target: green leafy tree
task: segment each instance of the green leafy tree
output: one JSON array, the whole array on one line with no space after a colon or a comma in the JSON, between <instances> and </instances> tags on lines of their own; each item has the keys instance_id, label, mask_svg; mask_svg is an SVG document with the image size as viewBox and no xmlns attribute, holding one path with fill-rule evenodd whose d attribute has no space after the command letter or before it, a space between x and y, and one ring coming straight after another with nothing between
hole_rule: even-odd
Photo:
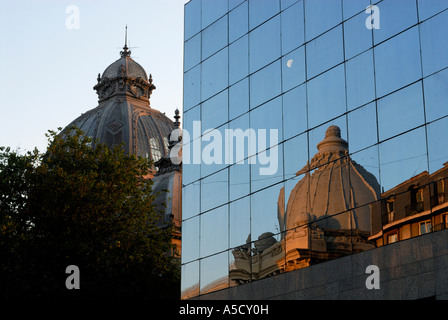
<instances>
[{"instance_id":1,"label":"green leafy tree","mask_svg":"<svg viewBox=\"0 0 448 320\"><path fill-rule=\"evenodd\" d=\"M171 226L163 224L152 194L152 181L146 178L151 164L145 159L126 154L120 145L110 150L106 145L95 143L79 129L72 128L60 134L50 131L48 149L43 155L35 151L21 156L7 149L0 150L1 214L1 250L6 262L2 264L0 291L5 296L56 298L138 298L177 299L179 295L179 261L171 255ZM68 290L65 285L66 277L65 270L68 265L77 265L80 271L80 290Z\"/></svg>"}]
</instances>

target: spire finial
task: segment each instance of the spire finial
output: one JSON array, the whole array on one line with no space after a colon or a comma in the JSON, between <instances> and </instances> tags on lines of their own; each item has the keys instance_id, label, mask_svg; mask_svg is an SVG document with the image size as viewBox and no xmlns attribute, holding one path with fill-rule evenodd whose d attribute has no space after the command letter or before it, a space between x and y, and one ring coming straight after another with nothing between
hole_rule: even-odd
<instances>
[{"instance_id":1,"label":"spire finial","mask_svg":"<svg viewBox=\"0 0 448 320\"><path fill-rule=\"evenodd\" d=\"M123 49L124 50L120 52L121 57L122 56L130 56L131 52L131 51L128 50L127 41L127 24L125 27L125 43Z\"/></svg>"},{"instance_id":2,"label":"spire finial","mask_svg":"<svg viewBox=\"0 0 448 320\"><path fill-rule=\"evenodd\" d=\"M175 128L179 128L180 126L179 118L180 119L179 113L180 113L178 109L176 109L175 112L175 117L174 115L175 120L174 124Z\"/></svg>"}]
</instances>

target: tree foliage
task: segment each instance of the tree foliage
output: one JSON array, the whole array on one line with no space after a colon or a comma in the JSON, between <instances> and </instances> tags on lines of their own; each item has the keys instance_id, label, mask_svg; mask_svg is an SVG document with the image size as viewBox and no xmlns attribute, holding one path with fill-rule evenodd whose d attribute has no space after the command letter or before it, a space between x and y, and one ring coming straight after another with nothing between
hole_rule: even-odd
<instances>
[{"instance_id":1,"label":"tree foliage","mask_svg":"<svg viewBox=\"0 0 448 320\"><path fill-rule=\"evenodd\" d=\"M0 148L0 252L1 256L0 293L3 297L82 298L168 298L177 299L179 295L179 271L178 260L171 256L171 225L161 225L160 215L154 201L156 195L152 194L152 181L145 178L151 165L146 159L126 154L120 145L111 150L105 145L96 143L92 148L93 141L80 130L73 128L60 134L50 130L48 150L42 154L35 150L22 155L7 148ZM80 271L80 290L68 290L64 284L68 275L65 271L68 265L77 265Z\"/></svg>"}]
</instances>

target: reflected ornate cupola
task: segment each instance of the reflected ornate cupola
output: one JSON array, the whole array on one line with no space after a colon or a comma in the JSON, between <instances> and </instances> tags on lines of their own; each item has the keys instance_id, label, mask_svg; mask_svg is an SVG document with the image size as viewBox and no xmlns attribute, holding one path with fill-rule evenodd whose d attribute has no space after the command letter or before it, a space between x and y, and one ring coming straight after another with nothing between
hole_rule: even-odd
<instances>
[{"instance_id":1,"label":"reflected ornate cupola","mask_svg":"<svg viewBox=\"0 0 448 320\"><path fill-rule=\"evenodd\" d=\"M99 102L104 101L116 96L126 96L147 101L149 106L149 100L153 90L156 89L151 74L148 77L143 67L131 58L131 52L127 45L127 26L126 29L125 44L120 54L120 59L119 59L106 68L102 75L98 73L97 83L94 87L99 97Z\"/></svg>"}]
</instances>

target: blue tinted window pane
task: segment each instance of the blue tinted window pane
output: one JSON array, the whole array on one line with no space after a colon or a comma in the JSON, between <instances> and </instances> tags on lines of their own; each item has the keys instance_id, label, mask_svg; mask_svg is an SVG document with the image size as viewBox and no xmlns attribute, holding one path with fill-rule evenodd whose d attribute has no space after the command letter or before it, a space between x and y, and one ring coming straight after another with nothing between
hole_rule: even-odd
<instances>
[{"instance_id":1,"label":"blue tinted window pane","mask_svg":"<svg viewBox=\"0 0 448 320\"><path fill-rule=\"evenodd\" d=\"M192 0L185 5L185 41L197 33L201 30L201 0Z\"/></svg>"},{"instance_id":2,"label":"blue tinted window pane","mask_svg":"<svg viewBox=\"0 0 448 320\"><path fill-rule=\"evenodd\" d=\"M279 0L249 0L249 26L251 30L262 23L270 18L279 12L280 7Z\"/></svg>"},{"instance_id":3,"label":"blue tinted window pane","mask_svg":"<svg viewBox=\"0 0 448 320\"><path fill-rule=\"evenodd\" d=\"M257 154L256 157L255 163L250 165L251 173L251 191L254 192L262 189L279 182L283 180L283 143L272 147L267 150L262 151ZM269 144L269 140L271 135L268 132L266 140L266 143Z\"/></svg>"},{"instance_id":4,"label":"blue tinted window pane","mask_svg":"<svg viewBox=\"0 0 448 320\"><path fill-rule=\"evenodd\" d=\"M344 57L342 34L342 25L324 34L310 42L306 45L307 55L307 78L310 79L336 65L343 61Z\"/></svg>"},{"instance_id":5,"label":"blue tinted window pane","mask_svg":"<svg viewBox=\"0 0 448 320\"><path fill-rule=\"evenodd\" d=\"M281 61L279 60L252 75L250 78L250 104L251 108L253 108L268 100L273 98L281 93Z\"/></svg>"},{"instance_id":6,"label":"blue tinted window pane","mask_svg":"<svg viewBox=\"0 0 448 320\"><path fill-rule=\"evenodd\" d=\"M233 85L229 89L229 119L233 119L238 116L248 111L249 111L249 78L246 78Z\"/></svg>"},{"instance_id":7,"label":"blue tinted window pane","mask_svg":"<svg viewBox=\"0 0 448 320\"><path fill-rule=\"evenodd\" d=\"M427 78L425 78L423 83L424 87L425 106L426 114L426 121L432 121L441 117L448 115L448 108L447 104L448 98L448 68L431 76Z\"/></svg>"},{"instance_id":8,"label":"blue tinted window pane","mask_svg":"<svg viewBox=\"0 0 448 320\"><path fill-rule=\"evenodd\" d=\"M347 120L346 116L341 116L329 122L319 126L309 131L308 137L309 141L309 154L310 160L318 151L318 144L324 140L327 130L330 126L334 125L340 127L341 138L348 142ZM324 158L324 161L333 161L333 159ZM323 161L319 164L324 165Z\"/></svg>"},{"instance_id":9,"label":"blue tinted window pane","mask_svg":"<svg viewBox=\"0 0 448 320\"><path fill-rule=\"evenodd\" d=\"M442 168L447 164L448 158L448 146L445 139L448 135L448 118L443 118L427 126L428 142L429 166L430 173L433 173Z\"/></svg>"},{"instance_id":10,"label":"blue tinted window pane","mask_svg":"<svg viewBox=\"0 0 448 320\"><path fill-rule=\"evenodd\" d=\"M229 10L231 10L239 5L246 0L229 0Z\"/></svg>"},{"instance_id":11,"label":"blue tinted window pane","mask_svg":"<svg viewBox=\"0 0 448 320\"><path fill-rule=\"evenodd\" d=\"M225 90L213 97L206 101L202 103L202 126L204 130L212 128L216 128L228 121L228 92L229 91Z\"/></svg>"},{"instance_id":12,"label":"blue tinted window pane","mask_svg":"<svg viewBox=\"0 0 448 320\"><path fill-rule=\"evenodd\" d=\"M188 71L184 75L184 89L183 94L184 92L184 111L186 111L200 102L201 94L201 65L197 65L197 66Z\"/></svg>"},{"instance_id":13,"label":"blue tinted window pane","mask_svg":"<svg viewBox=\"0 0 448 320\"><path fill-rule=\"evenodd\" d=\"M347 19L351 17L356 14L360 13L361 11L365 12L366 8L370 5L370 0L343 0L343 11L344 19Z\"/></svg>"},{"instance_id":14,"label":"blue tinted window pane","mask_svg":"<svg viewBox=\"0 0 448 320\"><path fill-rule=\"evenodd\" d=\"M348 110L351 110L375 99L375 86L373 60L373 51L370 50L350 60L346 64L347 94L347 104Z\"/></svg>"},{"instance_id":15,"label":"blue tinted window pane","mask_svg":"<svg viewBox=\"0 0 448 320\"><path fill-rule=\"evenodd\" d=\"M283 110L284 132L284 139L288 139L300 133L305 131L307 128L307 120L306 97L306 85L302 85L288 92L283 95Z\"/></svg>"},{"instance_id":16,"label":"blue tinted window pane","mask_svg":"<svg viewBox=\"0 0 448 320\"><path fill-rule=\"evenodd\" d=\"M205 29L202 33L202 59L204 60L213 54L227 45L228 37L228 31L227 16L223 17Z\"/></svg>"},{"instance_id":17,"label":"blue tinted window pane","mask_svg":"<svg viewBox=\"0 0 448 320\"><path fill-rule=\"evenodd\" d=\"M207 258L200 261L200 294L204 294L209 293L215 291L219 289L228 287L229 283L228 274L228 263L229 257L227 251ZM216 286L219 284L219 287Z\"/></svg>"},{"instance_id":18,"label":"blue tinted window pane","mask_svg":"<svg viewBox=\"0 0 448 320\"><path fill-rule=\"evenodd\" d=\"M230 199L231 201L239 198L250 193L250 163L249 165L246 160L245 162L241 162L234 165L229 168L230 180L229 182L230 186Z\"/></svg>"},{"instance_id":19,"label":"blue tinted window pane","mask_svg":"<svg viewBox=\"0 0 448 320\"><path fill-rule=\"evenodd\" d=\"M201 35L200 33L195 36L186 42L185 43L185 49L184 70L188 70L196 65L201 62Z\"/></svg>"},{"instance_id":20,"label":"blue tinted window pane","mask_svg":"<svg viewBox=\"0 0 448 320\"><path fill-rule=\"evenodd\" d=\"M282 97L277 98L253 110L249 113L250 117L250 128L257 130L262 129L267 130L266 136L269 136L269 130L273 129L278 131L278 139L277 143L281 141L282 135ZM259 136L257 140L258 147L256 151L261 151L269 147L269 140L261 141L262 140ZM264 144L264 148L260 147L263 142Z\"/></svg>"},{"instance_id":21,"label":"blue tinted window pane","mask_svg":"<svg viewBox=\"0 0 448 320\"><path fill-rule=\"evenodd\" d=\"M188 299L197 296L199 293L198 289L199 287L199 261L195 261L190 263L182 265L181 270L181 299Z\"/></svg>"},{"instance_id":22,"label":"blue tinted window pane","mask_svg":"<svg viewBox=\"0 0 448 320\"><path fill-rule=\"evenodd\" d=\"M424 77L438 71L448 66L448 38L444 30L448 30L448 10L422 23L420 31L421 33L421 44L423 71Z\"/></svg>"},{"instance_id":23,"label":"blue tinted window pane","mask_svg":"<svg viewBox=\"0 0 448 320\"><path fill-rule=\"evenodd\" d=\"M245 2L233 10L229 14L229 41L230 43L242 36L248 32L248 4L249 3Z\"/></svg>"},{"instance_id":24,"label":"blue tinted window pane","mask_svg":"<svg viewBox=\"0 0 448 320\"><path fill-rule=\"evenodd\" d=\"M200 247L201 257L205 257L225 250L228 248L228 206L226 205L208 212L202 215L201 216L201 226Z\"/></svg>"},{"instance_id":25,"label":"blue tinted window pane","mask_svg":"<svg viewBox=\"0 0 448 320\"><path fill-rule=\"evenodd\" d=\"M214 174L201 180L201 213L211 209L221 205L228 201L228 171L229 170L225 169Z\"/></svg>"},{"instance_id":26,"label":"blue tinted window pane","mask_svg":"<svg viewBox=\"0 0 448 320\"><path fill-rule=\"evenodd\" d=\"M199 258L199 239L197 235L199 234L199 215L191 219L185 220L182 223L182 232L184 233L182 239L182 263L186 263Z\"/></svg>"},{"instance_id":27,"label":"blue tinted window pane","mask_svg":"<svg viewBox=\"0 0 448 320\"><path fill-rule=\"evenodd\" d=\"M378 100L378 112L379 140L384 140L420 125L424 124L424 119L423 98L421 81L397 92Z\"/></svg>"},{"instance_id":28,"label":"blue tinted window pane","mask_svg":"<svg viewBox=\"0 0 448 320\"><path fill-rule=\"evenodd\" d=\"M418 28L415 27L381 44L375 48L375 62L376 80L377 96L380 97L421 78L420 48L419 41Z\"/></svg>"},{"instance_id":29,"label":"blue tinted window pane","mask_svg":"<svg viewBox=\"0 0 448 320\"><path fill-rule=\"evenodd\" d=\"M350 153L353 153L377 143L377 122L376 107L375 103L371 103L351 112L348 115L348 131L349 139L348 137L349 149Z\"/></svg>"},{"instance_id":30,"label":"blue tinted window pane","mask_svg":"<svg viewBox=\"0 0 448 320\"><path fill-rule=\"evenodd\" d=\"M418 0L418 4L419 16L420 21L426 20L428 18L438 13L443 10L448 8L448 2L445 0Z\"/></svg>"},{"instance_id":31,"label":"blue tinted window pane","mask_svg":"<svg viewBox=\"0 0 448 320\"><path fill-rule=\"evenodd\" d=\"M202 100L205 100L227 87L228 83L228 52L227 48L225 48L208 59L202 63Z\"/></svg>"},{"instance_id":32,"label":"blue tinted window pane","mask_svg":"<svg viewBox=\"0 0 448 320\"><path fill-rule=\"evenodd\" d=\"M303 168L306 164L308 160L308 141L307 134L305 133L284 142L284 171L285 179L295 178L297 172Z\"/></svg>"},{"instance_id":33,"label":"blue tinted window pane","mask_svg":"<svg viewBox=\"0 0 448 320\"><path fill-rule=\"evenodd\" d=\"M227 152L227 162L230 164L240 163L239 168L231 167L231 173L239 172L242 176L236 177L231 175L231 179L243 179L245 182L245 176L242 172L244 165L243 163L248 163L246 159L251 154L255 154L255 151L250 151L252 147L256 148L256 141L254 141L253 146L251 140L254 136L249 129L249 115L247 112L246 114L237 118L229 123L229 131L226 137L227 146L226 144ZM235 196L235 197L244 195L244 193L238 194L231 190L231 195ZM242 184L246 184L242 181L238 180Z\"/></svg>"},{"instance_id":34,"label":"blue tinted window pane","mask_svg":"<svg viewBox=\"0 0 448 320\"><path fill-rule=\"evenodd\" d=\"M283 184L279 184L256 193L251 196L251 237L252 241L256 241L259 237L268 232L275 234L279 233L277 214L278 207L277 202L280 194L280 190L283 186ZM279 240L277 236L276 240Z\"/></svg>"},{"instance_id":35,"label":"blue tinted window pane","mask_svg":"<svg viewBox=\"0 0 448 320\"><path fill-rule=\"evenodd\" d=\"M305 45L299 48L286 55L282 59L282 84L283 92L287 91L296 86L302 83L306 80L305 67Z\"/></svg>"},{"instance_id":36,"label":"blue tinted window pane","mask_svg":"<svg viewBox=\"0 0 448 320\"><path fill-rule=\"evenodd\" d=\"M303 2L301 1L296 3L290 7L286 10L282 12L281 17L281 26L282 48L282 52L283 54L287 53L296 48L300 46L304 43L304 25Z\"/></svg>"},{"instance_id":37,"label":"blue tinted window pane","mask_svg":"<svg viewBox=\"0 0 448 320\"><path fill-rule=\"evenodd\" d=\"M225 124L215 129L203 128L204 131L201 139L201 144L202 148L200 160L201 164L201 170L200 168L201 177L205 177L226 167L227 166L225 156L226 156L224 146L225 148L225 139L226 129L228 129L228 124ZM223 197L225 195L219 194ZM213 196L209 194L210 197ZM195 139L193 143L196 141ZM225 189L221 189L222 191Z\"/></svg>"},{"instance_id":38,"label":"blue tinted window pane","mask_svg":"<svg viewBox=\"0 0 448 320\"><path fill-rule=\"evenodd\" d=\"M380 29L373 29L374 43L377 44L410 27L418 22L417 17L416 1L412 0L384 0L378 4L380 19Z\"/></svg>"},{"instance_id":39,"label":"blue tinted window pane","mask_svg":"<svg viewBox=\"0 0 448 320\"><path fill-rule=\"evenodd\" d=\"M305 0L305 11L306 33L306 40L308 41L316 37L326 31L330 29L338 24L342 21L342 14L341 1L327 0Z\"/></svg>"},{"instance_id":40,"label":"blue tinted window pane","mask_svg":"<svg viewBox=\"0 0 448 320\"><path fill-rule=\"evenodd\" d=\"M204 28L218 19L224 15L228 10L228 0L218 0L220 1L212 0L202 0L202 28Z\"/></svg>"},{"instance_id":41,"label":"blue tinted window pane","mask_svg":"<svg viewBox=\"0 0 448 320\"><path fill-rule=\"evenodd\" d=\"M366 17L365 13L360 13L344 23L344 32L345 54L345 58L349 59L358 54L366 50L372 46L372 31L365 27L365 23Z\"/></svg>"},{"instance_id":42,"label":"blue tinted window pane","mask_svg":"<svg viewBox=\"0 0 448 320\"><path fill-rule=\"evenodd\" d=\"M282 0L280 1L281 5L281 9L283 10L288 7L294 3L295 3L300 0ZM302 2L301 0L299 1Z\"/></svg>"},{"instance_id":43,"label":"blue tinted window pane","mask_svg":"<svg viewBox=\"0 0 448 320\"><path fill-rule=\"evenodd\" d=\"M280 57L280 18L277 16L251 32L249 35L250 51L249 49L250 59L250 73L251 73L261 68L271 62Z\"/></svg>"},{"instance_id":44,"label":"blue tinted window pane","mask_svg":"<svg viewBox=\"0 0 448 320\"><path fill-rule=\"evenodd\" d=\"M240 80L248 75L249 68L248 41L248 36L244 36L230 45L229 48L229 83L232 84Z\"/></svg>"},{"instance_id":45,"label":"blue tinted window pane","mask_svg":"<svg viewBox=\"0 0 448 320\"><path fill-rule=\"evenodd\" d=\"M309 129L338 116L346 111L345 79L344 66L341 65L315 78L308 82L308 111Z\"/></svg>"},{"instance_id":46,"label":"blue tinted window pane","mask_svg":"<svg viewBox=\"0 0 448 320\"><path fill-rule=\"evenodd\" d=\"M199 182L195 182L186 186L182 189L182 219L188 219L200 213L200 207L199 209L200 199L200 186Z\"/></svg>"},{"instance_id":47,"label":"blue tinted window pane","mask_svg":"<svg viewBox=\"0 0 448 320\"><path fill-rule=\"evenodd\" d=\"M411 178L423 172L428 170L427 165L427 158L426 139L425 128L420 128L404 134L380 144L380 148L379 152L380 156L380 165L381 183L382 187L386 191Z\"/></svg>"},{"instance_id":48,"label":"blue tinted window pane","mask_svg":"<svg viewBox=\"0 0 448 320\"><path fill-rule=\"evenodd\" d=\"M234 248L238 246L244 245L250 234L250 197L246 197L241 199L230 204L230 223L229 221L230 229L230 248Z\"/></svg>"}]
</instances>

